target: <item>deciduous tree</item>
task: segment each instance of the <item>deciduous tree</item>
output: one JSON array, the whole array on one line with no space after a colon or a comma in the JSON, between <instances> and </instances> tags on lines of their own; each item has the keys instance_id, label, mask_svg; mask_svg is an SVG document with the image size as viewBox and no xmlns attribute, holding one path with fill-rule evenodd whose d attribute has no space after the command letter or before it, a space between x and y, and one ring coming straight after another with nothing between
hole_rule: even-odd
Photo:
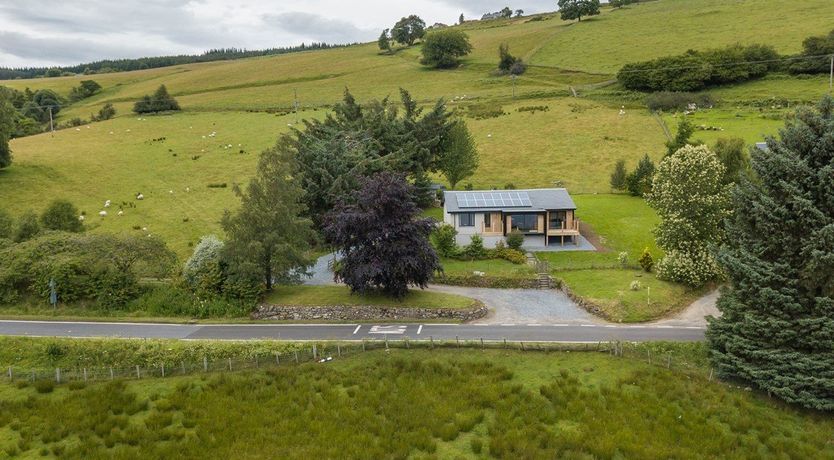
<instances>
[{"instance_id":1,"label":"deciduous tree","mask_svg":"<svg viewBox=\"0 0 834 460\"><path fill-rule=\"evenodd\" d=\"M599 0L558 0L558 4L560 15L562 20L571 20L575 19L581 21L582 16L589 16L598 15L600 12L600 4Z\"/></svg>"},{"instance_id":2,"label":"deciduous tree","mask_svg":"<svg viewBox=\"0 0 834 460\"><path fill-rule=\"evenodd\" d=\"M655 174L651 193L647 195L647 201L657 212L661 220L655 230L658 245L665 250L666 256L656 265L659 278L695 286L699 286L721 277L721 272L711 252L712 246L719 244L724 240L723 219L730 215L730 201L729 188L724 182L724 167L713 152L704 146L685 146L661 162Z\"/></svg>"},{"instance_id":3,"label":"deciduous tree","mask_svg":"<svg viewBox=\"0 0 834 460\"><path fill-rule=\"evenodd\" d=\"M409 46L413 45L418 39L422 39L425 35L426 24L418 15L411 15L410 16L401 18L401 20L396 23L391 30L391 35L393 39L399 43Z\"/></svg>"},{"instance_id":4,"label":"deciduous tree","mask_svg":"<svg viewBox=\"0 0 834 460\"><path fill-rule=\"evenodd\" d=\"M378 39L378 46L381 51L388 53L392 50L391 46L389 33L389 29L384 29Z\"/></svg>"},{"instance_id":5,"label":"deciduous tree","mask_svg":"<svg viewBox=\"0 0 834 460\"><path fill-rule=\"evenodd\" d=\"M460 30L454 29L441 29L428 34L424 40L422 48L422 58L421 63L435 68L447 68L456 67L459 63L459 58L463 57L471 52L472 48L467 34Z\"/></svg>"},{"instance_id":6,"label":"deciduous tree","mask_svg":"<svg viewBox=\"0 0 834 460\"><path fill-rule=\"evenodd\" d=\"M718 256L729 278L729 286L722 291L717 305L723 316L711 319L707 332L712 360L720 376L744 379L789 402L820 410L834 411L834 180L834 101L827 95L815 110L801 108L777 138L768 139L768 151L752 150L751 163L756 179L742 179L734 194L735 214L727 223L727 238Z\"/></svg>"},{"instance_id":7,"label":"deciduous tree","mask_svg":"<svg viewBox=\"0 0 834 460\"><path fill-rule=\"evenodd\" d=\"M440 269L439 260L428 239L433 227L433 219L418 217L420 210L411 200L412 192L411 187L402 175L388 172L382 172L362 180L361 188L350 196L350 200L344 200L327 217L324 232L326 239L344 256L335 271L336 278L349 286L352 292L364 293L371 289L379 289L388 295L398 298L405 297L411 284L424 289L435 271Z\"/></svg>"},{"instance_id":8,"label":"deciduous tree","mask_svg":"<svg viewBox=\"0 0 834 460\"><path fill-rule=\"evenodd\" d=\"M302 216L306 210L303 191L293 175L292 158L279 148L269 148L261 154L255 176L244 190L236 186L235 192L241 200L241 207L234 213L226 212L221 223L228 237L224 253L232 277L237 276L244 280L253 275L257 276L256 281L270 291L275 283L298 282L312 262L308 257L310 243L315 237L310 220Z\"/></svg>"}]
</instances>

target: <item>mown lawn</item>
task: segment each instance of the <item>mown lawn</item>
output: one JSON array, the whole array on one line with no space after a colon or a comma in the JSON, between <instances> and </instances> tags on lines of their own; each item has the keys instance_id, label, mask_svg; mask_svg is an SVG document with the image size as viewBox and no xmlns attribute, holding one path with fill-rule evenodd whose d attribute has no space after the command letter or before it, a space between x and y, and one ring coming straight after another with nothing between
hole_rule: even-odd
<instances>
[{"instance_id":1,"label":"mown lawn","mask_svg":"<svg viewBox=\"0 0 834 460\"><path fill-rule=\"evenodd\" d=\"M267 295L266 302L277 305L306 306L378 306L418 308L442 308L461 309L473 307L477 303L472 299L458 295L427 291L418 289L411 289L405 298L399 300L386 296L381 293L352 294L347 286L302 286L278 286L273 293Z\"/></svg>"},{"instance_id":2,"label":"mown lawn","mask_svg":"<svg viewBox=\"0 0 834 460\"><path fill-rule=\"evenodd\" d=\"M628 253L630 264L635 265L644 248L648 248L656 260L662 255L662 251L656 246L652 231L659 221L658 215L646 204L644 199L623 194L595 194L593 195L572 195L577 206L576 217L588 225L599 238L597 242L603 246L604 251L585 251L541 252L536 254L538 258L549 262L553 271L575 269L598 268L610 268L619 267L618 254L623 251Z\"/></svg>"},{"instance_id":3,"label":"mown lawn","mask_svg":"<svg viewBox=\"0 0 834 460\"><path fill-rule=\"evenodd\" d=\"M712 382L701 376L678 373L639 362L595 353L525 353L517 351L397 350L369 352L322 364L311 364L268 370L163 379L60 386L45 394L28 385L0 385L0 451L10 456L59 456L65 458L420 458L703 458L736 457L834 458L831 418L790 408L754 393Z\"/></svg>"},{"instance_id":4,"label":"mown lawn","mask_svg":"<svg viewBox=\"0 0 834 460\"><path fill-rule=\"evenodd\" d=\"M504 278L530 278L534 276L534 272L533 268L526 264L514 264L508 261L501 259L497 259L466 261L454 259L442 258L441 262L445 274L453 276L472 275L474 271L484 272L486 276Z\"/></svg>"},{"instance_id":5,"label":"mown lawn","mask_svg":"<svg viewBox=\"0 0 834 460\"><path fill-rule=\"evenodd\" d=\"M592 302L602 310L604 316L613 322L641 322L660 318L685 307L706 293L707 289L694 289L678 284L660 280L652 273L647 273L637 270L606 269L602 270L569 270L559 271L556 275L576 294ZM639 281L640 287L636 290L630 290L631 281Z\"/></svg>"}]
</instances>

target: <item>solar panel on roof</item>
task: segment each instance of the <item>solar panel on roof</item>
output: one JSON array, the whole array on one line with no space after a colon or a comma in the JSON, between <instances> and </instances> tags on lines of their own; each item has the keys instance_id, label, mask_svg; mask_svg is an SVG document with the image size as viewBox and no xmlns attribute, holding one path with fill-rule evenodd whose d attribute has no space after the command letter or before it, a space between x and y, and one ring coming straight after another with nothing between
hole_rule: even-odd
<instances>
[{"instance_id":1,"label":"solar panel on roof","mask_svg":"<svg viewBox=\"0 0 834 460\"><path fill-rule=\"evenodd\" d=\"M502 192L462 192L457 194L458 207L463 208L484 208L525 207L533 206L527 192L500 191Z\"/></svg>"}]
</instances>

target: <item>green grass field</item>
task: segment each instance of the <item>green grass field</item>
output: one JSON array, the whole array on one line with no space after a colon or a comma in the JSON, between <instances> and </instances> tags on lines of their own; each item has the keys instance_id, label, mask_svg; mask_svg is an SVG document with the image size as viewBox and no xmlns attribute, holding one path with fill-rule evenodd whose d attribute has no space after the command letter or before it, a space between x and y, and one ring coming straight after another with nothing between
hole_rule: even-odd
<instances>
[{"instance_id":1,"label":"green grass field","mask_svg":"<svg viewBox=\"0 0 834 460\"><path fill-rule=\"evenodd\" d=\"M289 366L267 371L249 371L199 376L58 386L0 385L0 453L21 457L110 458L114 457L177 458L436 458L694 458L739 457L834 458L831 442L832 419L783 406L763 396L715 382L699 375L678 373L636 361L595 353L524 353L517 351L397 350L369 352L322 364Z\"/></svg>"},{"instance_id":2,"label":"green grass field","mask_svg":"<svg viewBox=\"0 0 834 460\"><path fill-rule=\"evenodd\" d=\"M412 288L403 300L396 300L378 293L358 294L351 294L349 289L345 286L280 286L267 297L265 302L278 305L307 306L337 305L342 306L378 306L416 308L438 308L461 309L473 307L476 302L466 297L450 294L426 291Z\"/></svg>"}]
</instances>

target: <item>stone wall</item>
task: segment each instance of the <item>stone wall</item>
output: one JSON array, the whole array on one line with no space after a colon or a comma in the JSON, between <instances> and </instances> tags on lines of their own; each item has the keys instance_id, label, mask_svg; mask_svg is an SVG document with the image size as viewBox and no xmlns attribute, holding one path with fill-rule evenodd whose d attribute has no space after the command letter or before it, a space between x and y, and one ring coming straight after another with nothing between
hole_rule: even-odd
<instances>
[{"instance_id":1,"label":"stone wall","mask_svg":"<svg viewBox=\"0 0 834 460\"><path fill-rule=\"evenodd\" d=\"M305 320L362 321L385 320L433 320L437 319L448 320L470 321L482 318L487 314L488 310L482 303L476 302L472 307L465 309L431 308L416 308L373 306L296 306L274 305L260 305L251 315L252 319L263 320Z\"/></svg>"},{"instance_id":2,"label":"stone wall","mask_svg":"<svg viewBox=\"0 0 834 460\"><path fill-rule=\"evenodd\" d=\"M613 321L598 305L593 302L574 293L565 283L560 281L561 284L560 289L574 302L587 311L608 321Z\"/></svg>"}]
</instances>

